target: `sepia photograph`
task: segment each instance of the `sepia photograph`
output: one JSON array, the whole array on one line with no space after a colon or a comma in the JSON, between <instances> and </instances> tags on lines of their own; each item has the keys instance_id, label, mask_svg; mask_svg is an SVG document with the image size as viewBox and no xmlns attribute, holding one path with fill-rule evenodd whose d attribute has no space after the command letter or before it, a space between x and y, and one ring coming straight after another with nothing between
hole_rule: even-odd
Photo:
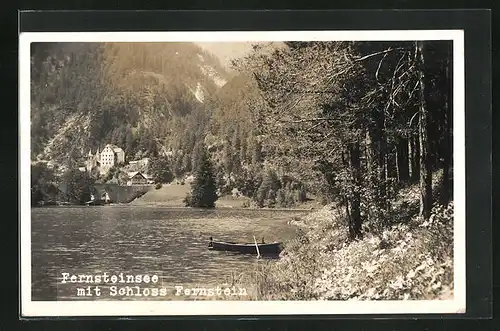
<instances>
[{"instance_id":1,"label":"sepia photograph","mask_svg":"<svg viewBox=\"0 0 500 331\"><path fill-rule=\"evenodd\" d=\"M29 316L58 315L193 315L401 313L465 313L465 243L464 70L463 31L410 31L328 31L109 33L24 33L20 38L21 234L21 265L23 313Z\"/></svg>"}]
</instances>

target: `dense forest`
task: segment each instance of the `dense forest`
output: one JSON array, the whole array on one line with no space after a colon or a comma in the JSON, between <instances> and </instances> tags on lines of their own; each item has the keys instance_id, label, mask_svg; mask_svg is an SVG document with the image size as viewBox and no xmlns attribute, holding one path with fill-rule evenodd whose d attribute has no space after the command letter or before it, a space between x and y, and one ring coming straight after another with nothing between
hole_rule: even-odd
<instances>
[{"instance_id":1,"label":"dense forest","mask_svg":"<svg viewBox=\"0 0 500 331\"><path fill-rule=\"evenodd\" d=\"M278 263L261 265L249 276L257 289L255 297L260 300L369 300L450 299L454 296L453 207L452 185L453 171L452 146L452 43L448 41L404 42L287 42L286 47L267 55L260 54L258 45L254 52L234 65L243 72L250 73L261 92L259 102L254 102L254 127L262 138L265 160L280 172L304 184L307 194L311 192L328 203L324 207L292 222L299 227L297 237L286 243Z\"/></svg>"},{"instance_id":2,"label":"dense forest","mask_svg":"<svg viewBox=\"0 0 500 331\"><path fill-rule=\"evenodd\" d=\"M365 220L388 225L394 219L387 217L392 208L390 203L399 189L413 183L420 183L420 215L425 219L429 218L434 197L445 205L450 201L452 164L451 43L446 41L426 42L395 42L289 42L286 49L276 51L270 56L263 56L256 53L237 64L243 70L251 71L266 103L257 113L264 123L260 127L270 150L268 154L281 169L313 187L321 187L322 195L338 201L345 208L349 221L349 231L352 237L362 236L362 224ZM437 192L432 192L432 175L438 171L442 173L442 179Z\"/></svg>"},{"instance_id":3,"label":"dense forest","mask_svg":"<svg viewBox=\"0 0 500 331\"><path fill-rule=\"evenodd\" d=\"M236 188L241 194L252 198L256 207L291 206L312 197L324 202L335 202L342 206L349 220L349 232L352 238L361 237L363 224L387 225L394 221L391 202L399 190L413 184L419 184L419 215L428 220L434 201L445 205L451 200L452 156L452 112L451 41L405 42L285 42L279 47L257 44L245 58L235 59L232 70L223 67L216 57L191 43L32 43L32 96L31 119L32 159L54 161L71 169L82 163L86 154L108 143L124 148L128 161L144 158L167 158L172 177L181 178L196 171L203 158L205 146L213 162L215 181L220 194L227 194ZM433 175L439 172L441 180L437 191L432 189Z\"/></svg>"}]
</instances>

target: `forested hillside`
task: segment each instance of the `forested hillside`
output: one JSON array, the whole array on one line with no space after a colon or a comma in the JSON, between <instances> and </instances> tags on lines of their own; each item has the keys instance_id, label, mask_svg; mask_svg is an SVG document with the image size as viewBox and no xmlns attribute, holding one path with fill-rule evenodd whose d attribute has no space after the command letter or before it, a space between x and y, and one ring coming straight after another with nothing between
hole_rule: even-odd
<instances>
[{"instance_id":1,"label":"forested hillside","mask_svg":"<svg viewBox=\"0 0 500 331\"><path fill-rule=\"evenodd\" d=\"M265 153L262 148L262 117L259 113L265 104L252 73L246 72L228 71L216 57L192 43L36 43L32 45L32 105L31 109L32 127L32 159L49 161L69 169L82 165L89 150L93 152L109 143L116 144L125 150L127 161L169 155L169 163L174 176L180 178L195 171L202 143L207 145L215 165L219 194L230 193L235 187L249 197L255 196L261 206L274 204L279 197L282 205L292 204L305 194L298 184L290 188L292 180L285 178L282 184L276 177L275 170L262 168ZM268 54L277 47L268 43L259 53ZM282 186L287 186L289 193L277 192ZM265 186L257 192L263 181Z\"/></svg>"},{"instance_id":2,"label":"forested hillside","mask_svg":"<svg viewBox=\"0 0 500 331\"><path fill-rule=\"evenodd\" d=\"M197 134L198 126L203 124L202 118L211 112L210 106L205 104L206 98L215 93L230 77L216 59L194 44L188 43L114 43L104 44L82 43L65 43L59 44L40 43L32 45L32 159L65 160L69 154L72 160L78 160L90 150L94 151L110 142L124 147L129 160L155 155L165 149L175 148L179 141L185 142L183 149L190 151L194 148L191 135Z\"/></svg>"}]
</instances>

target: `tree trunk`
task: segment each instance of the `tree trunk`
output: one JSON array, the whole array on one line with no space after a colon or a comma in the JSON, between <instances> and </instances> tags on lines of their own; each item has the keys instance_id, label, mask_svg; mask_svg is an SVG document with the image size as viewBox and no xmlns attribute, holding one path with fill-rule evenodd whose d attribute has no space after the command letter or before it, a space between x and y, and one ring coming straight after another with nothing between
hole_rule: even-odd
<instances>
[{"instance_id":1,"label":"tree trunk","mask_svg":"<svg viewBox=\"0 0 500 331\"><path fill-rule=\"evenodd\" d=\"M398 159L397 150L397 145L396 145L391 152L386 155L387 178L397 178L399 177L398 172L398 168L397 161L398 163L397 157Z\"/></svg>"},{"instance_id":2,"label":"tree trunk","mask_svg":"<svg viewBox=\"0 0 500 331\"><path fill-rule=\"evenodd\" d=\"M409 164L411 177L410 175L410 178L413 183L414 182L418 181L420 177L420 150L419 145L416 141L416 139L414 136L410 136L409 141L409 155L411 155L411 159Z\"/></svg>"},{"instance_id":3,"label":"tree trunk","mask_svg":"<svg viewBox=\"0 0 500 331\"><path fill-rule=\"evenodd\" d=\"M408 168L409 178L411 181L414 177L413 166L414 160L414 155L413 148L412 139L411 135L408 139L408 147L407 145L408 151Z\"/></svg>"},{"instance_id":4,"label":"tree trunk","mask_svg":"<svg viewBox=\"0 0 500 331\"><path fill-rule=\"evenodd\" d=\"M351 228L351 224L353 223L352 218L351 212L350 211L349 198L347 194L345 193L340 194L343 198L348 225L349 233L352 239ZM342 161L343 165L347 168L350 166L346 159L344 155L344 151L341 152ZM349 183L345 183L346 187Z\"/></svg>"},{"instance_id":5,"label":"tree trunk","mask_svg":"<svg viewBox=\"0 0 500 331\"><path fill-rule=\"evenodd\" d=\"M397 179L400 180L400 168L399 164L401 157L400 153L398 149L400 147L396 146L395 160L396 176Z\"/></svg>"},{"instance_id":6,"label":"tree trunk","mask_svg":"<svg viewBox=\"0 0 500 331\"><path fill-rule=\"evenodd\" d=\"M441 190L441 203L446 206L450 200L451 189L450 180L451 152L451 145L450 138L452 113L450 105L452 90L451 82L449 78L449 73L451 61L450 60L450 51L448 51L445 66L445 80L446 88L444 96L444 117L443 134L442 147L443 169L443 180Z\"/></svg>"},{"instance_id":7,"label":"tree trunk","mask_svg":"<svg viewBox=\"0 0 500 331\"><path fill-rule=\"evenodd\" d=\"M367 157L369 184L370 191L368 203L372 206L376 207L369 215L369 217L381 223L385 223L383 210L386 210L385 191L385 182L383 168L383 164L381 164L382 155L381 151L382 139L382 130L376 126L371 128L367 136L367 140L369 145L367 149Z\"/></svg>"},{"instance_id":8,"label":"tree trunk","mask_svg":"<svg viewBox=\"0 0 500 331\"><path fill-rule=\"evenodd\" d=\"M371 176L373 172L373 164L374 162L372 144L372 140L370 136L370 132L368 130L366 131L365 146L366 162L368 175L370 176L370 180L371 180Z\"/></svg>"},{"instance_id":9,"label":"tree trunk","mask_svg":"<svg viewBox=\"0 0 500 331\"><path fill-rule=\"evenodd\" d=\"M351 184L351 204L350 212L351 218L349 226L349 234L352 239L361 238L361 226L362 222L360 212L360 193L361 183L360 150L359 141L350 146L349 151L349 155L351 171L353 180Z\"/></svg>"},{"instance_id":10,"label":"tree trunk","mask_svg":"<svg viewBox=\"0 0 500 331\"><path fill-rule=\"evenodd\" d=\"M420 89L419 98L419 130L420 164L420 216L425 220L429 219L432 205L432 173L430 163L428 132L428 118L429 116L427 107L426 96L424 45L422 41L418 41L417 44L417 48L419 64L419 85Z\"/></svg>"},{"instance_id":11,"label":"tree trunk","mask_svg":"<svg viewBox=\"0 0 500 331\"><path fill-rule=\"evenodd\" d=\"M378 175L379 187L378 198L382 209L386 210L388 209L387 200L387 186L386 188L387 180L387 140L385 128L385 114L383 110L382 110L379 115L378 130L380 130L380 137L378 149Z\"/></svg>"},{"instance_id":12,"label":"tree trunk","mask_svg":"<svg viewBox=\"0 0 500 331\"><path fill-rule=\"evenodd\" d=\"M350 225L352 222L352 218L350 213L349 204L349 200L347 196L346 195L342 195L343 197L345 208L346 216L348 221L349 229L350 230ZM349 232L350 236L351 234L349 230Z\"/></svg>"},{"instance_id":13,"label":"tree trunk","mask_svg":"<svg viewBox=\"0 0 500 331\"><path fill-rule=\"evenodd\" d=\"M398 180L402 182L407 181L409 177L409 172L408 174L409 169L408 164L407 145L407 141L403 138L399 137L401 138L398 138L398 142L396 151L397 167Z\"/></svg>"}]
</instances>

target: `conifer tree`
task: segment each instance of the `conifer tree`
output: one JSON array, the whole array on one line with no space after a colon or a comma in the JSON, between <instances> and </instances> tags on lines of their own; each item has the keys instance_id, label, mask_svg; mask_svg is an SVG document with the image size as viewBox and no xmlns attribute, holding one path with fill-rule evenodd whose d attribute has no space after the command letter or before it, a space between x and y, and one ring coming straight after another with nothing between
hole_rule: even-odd
<instances>
[{"instance_id":1,"label":"conifer tree","mask_svg":"<svg viewBox=\"0 0 500 331\"><path fill-rule=\"evenodd\" d=\"M148 170L149 174L153 176L153 180L157 183L169 183L173 180L174 176L172 172L170 163L167 157L162 156L158 157L151 158L148 166Z\"/></svg>"},{"instance_id":2,"label":"conifer tree","mask_svg":"<svg viewBox=\"0 0 500 331\"><path fill-rule=\"evenodd\" d=\"M201 154L195 174L195 179L192 185L191 196L186 200L186 204L191 207L208 208L214 208L217 197L217 187L212 164L206 148L204 146L200 150Z\"/></svg>"}]
</instances>

